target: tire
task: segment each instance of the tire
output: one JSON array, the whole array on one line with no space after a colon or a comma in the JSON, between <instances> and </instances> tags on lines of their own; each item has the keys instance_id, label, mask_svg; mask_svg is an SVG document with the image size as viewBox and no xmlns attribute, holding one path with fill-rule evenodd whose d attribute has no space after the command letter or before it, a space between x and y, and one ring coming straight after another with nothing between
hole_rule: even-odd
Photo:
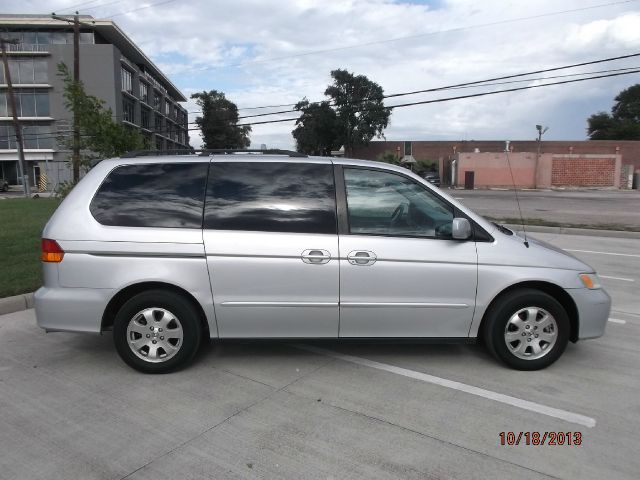
<instances>
[{"instance_id":1,"label":"tire","mask_svg":"<svg viewBox=\"0 0 640 480\"><path fill-rule=\"evenodd\" d=\"M539 370L547 367L556 361L564 351L568 342L570 330L570 323L566 311L556 299L542 291L531 289L519 289L507 293L497 299L486 313L483 335L487 348L495 357L514 369L521 370Z\"/></svg>"},{"instance_id":2,"label":"tire","mask_svg":"<svg viewBox=\"0 0 640 480\"><path fill-rule=\"evenodd\" d=\"M183 296L171 291L158 289L145 291L134 296L123 305L115 316L113 328L114 341L117 352L124 362L134 369L146 373L166 373L185 366L192 361L201 342L202 332L200 314L192 302Z\"/></svg>"}]
</instances>

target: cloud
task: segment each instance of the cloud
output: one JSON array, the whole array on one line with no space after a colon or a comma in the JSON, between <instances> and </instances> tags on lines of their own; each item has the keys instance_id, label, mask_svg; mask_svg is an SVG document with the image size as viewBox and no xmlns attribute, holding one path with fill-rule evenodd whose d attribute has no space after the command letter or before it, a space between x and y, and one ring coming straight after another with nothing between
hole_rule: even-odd
<instances>
[{"instance_id":1,"label":"cloud","mask_svg":"<svg viewBox=\"0 0 640 480\"><path fill-rule=\"evenodd\" d=\"M321 101L332 69L343 68L366 76L382 85L388 94L454 84L636 52L640 46L640 7L634 2L590 9L582 0L522 2L455 0L420 2L381 0L303 1L225 0L178 1L117 16L113 19L170 77L187 95L195 91L218 89L241 107L295 103L303 97ZM584 139L587 116L599 110L609 110L616 93L638 81L635 75L443 103L397 109L385 134L388 139L528 139L534 136L537 122L549 125L548 139ZM292 123L253 126L252 141L257 146L264 142L270 147L293 148ZM112 6L107 0L86 6L99 6L87 12L99 18L150 4L126 0ZM495 86L405 97L413 101L502 88ZM40 2L29 1L6 5L5 11L36 13L42 9ZM638 60L631 60L582 68L586 72L638 64ZM62 11L69 2L53 0L48 8ZM197 135L192 131L192 145L199 146ZM572 10L576 11L552 15L548 13ZM401 99L388 99L389 106Z\"/></svg>"}]
</instances>

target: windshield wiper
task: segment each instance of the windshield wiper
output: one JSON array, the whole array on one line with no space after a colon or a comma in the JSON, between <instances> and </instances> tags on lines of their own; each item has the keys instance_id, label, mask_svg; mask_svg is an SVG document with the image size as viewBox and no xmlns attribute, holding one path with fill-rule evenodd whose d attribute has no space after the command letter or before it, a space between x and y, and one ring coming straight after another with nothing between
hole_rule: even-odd
<instances>
[{"instance_id":1,"label":"windshield wiper","mask_svg":"<svg viewBox=\"0 0 640 480\"><path fill-rule=\"evenodd\" d=\"M512 231L504 226L495 222L490 222L497 227L499 231L507 235L513 235L513 231Z\"/></svg>"}]
</instances>

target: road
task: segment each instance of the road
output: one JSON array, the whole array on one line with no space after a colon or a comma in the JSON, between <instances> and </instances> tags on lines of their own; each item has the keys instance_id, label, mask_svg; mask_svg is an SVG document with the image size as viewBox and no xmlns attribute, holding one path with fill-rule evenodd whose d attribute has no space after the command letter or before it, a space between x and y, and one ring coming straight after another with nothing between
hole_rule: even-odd
<instances>
[{"instance_id":1,"label":"road","mask_svg":"<svg viewBox=\"0 0 640 480\"><path fill-rule=\"evenodd\" d=\"M560 223L591 225L619 226L640 228L640 190L623 190L539 191L526 190L517 192L524 218L533 218ZM444 190L467 206L479 214L491 216L495 218L519 218L517 205L513 191L487 190Z\"/></svg>"},{"instance_id":2,"label":"road","mask_svg":"<svg viewBox=\"0 0 640 480\"><path fill-rule=\"evenodd\" d=\"M116 356L110 336L42 332L36 325L33 310L0 316L0 476L4 479L184 479L207 478L365 479L518 478L636 479L640 466L637 448L640 425L640 300L638 293L640 262L639 240L539 234L533 235L567 249L597 268L615 303L605 337L569 345L563 357L550 368L537 372L519 372L502 367L478 345L387 345L255 343L231 343L205 348L193 366L180 372L162 376L141 375L125 366ZM581 446L501 446L500 432L573 432L581 434Z\"/></svg>"}]
</instances>

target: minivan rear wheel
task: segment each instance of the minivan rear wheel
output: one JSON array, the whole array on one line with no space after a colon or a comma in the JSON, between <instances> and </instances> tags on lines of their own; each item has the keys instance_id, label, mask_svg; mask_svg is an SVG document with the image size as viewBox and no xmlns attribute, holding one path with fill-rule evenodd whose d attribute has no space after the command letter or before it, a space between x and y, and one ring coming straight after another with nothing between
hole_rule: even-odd
<instances>
[{"instance_id":1,"label":"minivan rear wheel","mask_svg":"<svg viewBox=\"0 0 640 480\"><path fill-rule=\"evenodd\" d=\"M494 356L511 367L520 370L539 370L553 364L561 355L568 344L570 325L568 315L560 303L553 297L541 291L530 289L520 289L509 292L496 300L487 313L484 331L484 338L488 349Z\"/></svg>"},{"instance_id":2,"label":"minivan rear wheel","mask_svg":"<svg viewBox=\"0 0 640 480\"><path fill-rule=\"evenodd\" d=\"M119 355L130 367L145 373L166 373L188 364L197 352L202 333L198 311L188 299L174 292L166 290L148 290L134 296L123 305L115 316L113 328L114 342Z\"/></svg>"}]
</instances>

